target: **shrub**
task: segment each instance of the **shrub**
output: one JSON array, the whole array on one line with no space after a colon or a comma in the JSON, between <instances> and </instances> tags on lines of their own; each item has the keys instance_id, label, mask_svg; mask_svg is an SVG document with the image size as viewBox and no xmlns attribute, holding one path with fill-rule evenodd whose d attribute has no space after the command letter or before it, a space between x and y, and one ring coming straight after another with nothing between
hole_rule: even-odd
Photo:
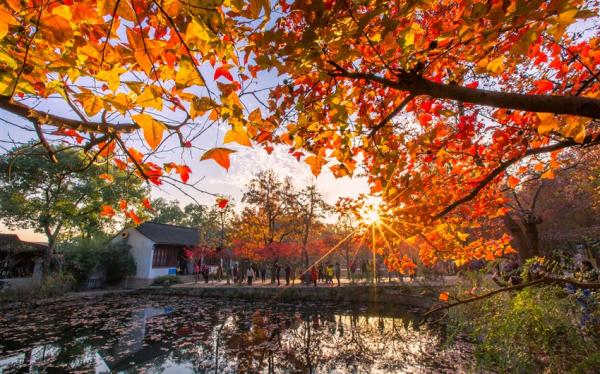
<instances>
[{"instance_id":1,"label":"shrub","mask_svg":"<svg viewBox=\"0 0 600 374\"><path fill-rule=\"evenodd\" d=\"M483 301L459 306L451 309L449 315L448 333L451 337L461 332L469 334L476 344L476 356L480 366L501 372L522 373L568 373L577 372L586 373L587 368L595 366L599 359L597 352L600 347L600 335L593 315L590 320L580 302L581 290L574 294L569 294L563 287L555 286L527 288L519 292L498 294Z\"/></svg>"},{"instance_id":2,"label":"shrub","mask_svg":"<svg viewBox=\"0 0 600 374\"><path fill-rule=\"evenodd\" d=\"M59 272L55 273L52 273L44 277L40 286L39 290L36 291L37 296L44 298L53 297L62 295L67 292L72 290L76 283L75 277L71 274L67 272Z\"/></svg>"},{"instance_id":3,"label":"shrub","mask_svg":"<svg viewBox=\"0 0 600 374\"><path fill-rule=\"evenodd\" d=\"M124 241L110 242L103 238L86 239L78 239L64 245L61 249L65 255L65 266L75 277L80 286L85 284L91 273L97 270L101 270L105 272L105 280L108 285L118 285L126 276L135 274L136 270L135 261L129 251L130 247Z\"/></svg>"},{"instance_id":4,"label":"shrub","mask_svg":"<svg viewBox=\"0 0 600 374\"><path fill-rule=\"evenodd\" d=\"M174 284L178 284L182 283L182 280L176 276L172 275L163 275L165 276L160 276L154 279L152 283L153 286L159 286L168 287Z\"/></svg>"}]
</instances>

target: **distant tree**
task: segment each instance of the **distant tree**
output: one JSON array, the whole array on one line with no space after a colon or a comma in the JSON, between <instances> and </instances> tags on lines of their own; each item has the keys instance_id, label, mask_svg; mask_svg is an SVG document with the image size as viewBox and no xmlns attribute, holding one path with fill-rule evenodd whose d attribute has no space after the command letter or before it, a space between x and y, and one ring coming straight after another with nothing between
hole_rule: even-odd
<instances>
[{"instance_id":1,"label":"distant tree","mask_svg":"<svg viewBox=\"0 0 600 374\"><path fill-rule=\"evenodd\" d=\"M281 179L273 170L260 171L249 183L241 201L247 204L242 214L243 221L249 225L249 229L254 232L256 238L260 240L265 247L274 242L282 242L288 239L293 235L298 233L298 222L293 214L297 212L296 206L297 202L297 193L290 178Z\"/></svg>"},{"instance_id":2,"label":"distant tree","mask_svg":"<svg viewBox=\"0 0 600 374\"><path fill-rule=\"evenodd\" d=\"M167 200L163 198L157 198L151 202L152 210L152 216L151 221L157 223L169 224L176 225L182 225L185 218L185 214L181 208L179 201L175 200Z\"/></svg>"},{"instance_id":3,"label":"distant tree","mask_svg":"<svg viewBox=\"0 0 600 374\"><path fill-rule=\"evenodd\" d=\"M197 229L200 235L200 244L212 248L223 247L229 245L229 233L231 229L231 223L236 215L232 204L227 200L226 206L220 207L216 204L212 206L203 205L195 203L191 203L181 208L179 201L175 200L170 201L163 198L157 198L151 202L152 210L152 222L167 224L178 225Z\"/></svg>"},{"instance_id":4,"label":"distant tree","mask_svg":"<svg viewBox=\"0 0 600 374\"><path fill-rule=\"evenodd\" d=\"M110 230L107 219L113 214L112 205L119 205L126 211L128 205L140 204L147 192L140 179L110 165L100 165L93 159L89 159L84 152L66 149L61 151L61 156L57 163L48 162L48 152L40 145L25 145L13 149L0 157L0 220L10 228L32 229L45 234L49 245L47 256L49 260L58 240L63 237L81 236L89 237L95 233ZM138 217L131 209L128 214Z\"/></svg>"},{"instance_id":5,"label":"distant tree","mask_svg":"<svg viewBox=\"0 0 600 374\"><path fill-rule=\"evenodd\" d=\"M301 220L302 232L301 236L302 254L301 253L303 267L306 268L309 266L308 243L312 238L311 236L317 231L315 226L318 220L324 217L326 213L330 210L330 206L323 200L323 198L314 185L309 185L296 194L297 203L296 206Z\"/></svg>"},{"instance_id":6,"label":"distant tree","mask_svg":"<svg viewBox=\"0 0 600 374\"><path fill-rule=\"evenodd\" d=\"M572 238L574 233L581 232L581 241L585 239L585 229L600 225L600 152L593 148L589 150L573 150L569 156L571 161L551 174L531 173L528 179L512 196L511 211L506 217L507 226L514 238L522 260L542 254L542 245L541 236L560 238L562 236L567 235Z\"/></svg>"}]
</instances>

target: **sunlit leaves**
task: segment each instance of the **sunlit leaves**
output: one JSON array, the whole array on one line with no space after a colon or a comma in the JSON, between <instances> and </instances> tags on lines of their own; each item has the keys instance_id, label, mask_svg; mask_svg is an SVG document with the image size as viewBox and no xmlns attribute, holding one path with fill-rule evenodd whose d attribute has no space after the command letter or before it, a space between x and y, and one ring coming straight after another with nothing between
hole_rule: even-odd
<instances>
[{"instance_id":1,"label":"sunlit leaves","mask_svg":"<svg viewBox=\"0 0 600 374\"><path fill-rule=\"evenodd\" d=\"M8 29L10 25L16 25L17 21L11 13L11 12L7 10L4 6L0 6L0 40L5 37L8 32Z\"/></svg>"},{"instance_id":2,"label":"sunlit leaves","mask_svg":"<svg viewBox=\"0 0 600 374\"><path fill-rule=\"evenodd\" d=\"M322 167L328 162L325 158L312 155L307 157L304 161L309 165L313 174L313 175L317 176L320 174Z\"/></svg>"},{"instance_id":3,"label":"sunlit leaves","mask_svg":"<svg viewBox=\"0 0 600 374\"><path fill-rule=\"evenodd\" d=\"M549 113L538 113L537 115L540 121L537 130L540 135L545 135L558 128L559 127L559 123L557 119L553 114Z\"/></svg>"},{"instance_id":4,"label":"sunlit leaves","mask_svg":"<svg viewBox=\"0 0 600 374\"><path fill-rule=\"evenodd\" d=\"M228 170L230 166L230 154L235 153L235 151L227 148L221 148L217 147L219 148L214 148L209 150L202 155L201 160L207 160L212 159L218 164L225 169Z\"/></svg>"},{"instance_id":5,"label":"sunlit leaves","mask_svg":"<svg viewBox=\"0 0 600 374\"><path fill-rule=\"evenodd\" d=\"M224 137L223 143L225 144L233 142L246 146L250 147L252 144L247 132L241 123L236 123L233 128L227 131Z\"/></svg>"},{"instance_id":6,"label":"sunlit leaves","mask_svg":"<svg viewBox=\"0 0 600 374\"><path fill-rule=\"evenodd\" d=\"M216 80L220 78L221 77L223 77L230 81L233 81L233 77L227 68L223 66L220 67L215 70L215 71L213 79Z\"/></svg>"},{"instance_id":7,"label":"sunlit leaves","mask_svg":"<svg viewBox=\"0 0 600 374\"><path fill-rule=\"evenodd\" d=\"M147 114L140 114L132 116L132 118L140 127L143 130L144 138L150 147L150 148L154 150L158 147L161 142L163 138L163 134L165 130L165 125L157 121L151 116Z\"/></svg>"}]
</instances>

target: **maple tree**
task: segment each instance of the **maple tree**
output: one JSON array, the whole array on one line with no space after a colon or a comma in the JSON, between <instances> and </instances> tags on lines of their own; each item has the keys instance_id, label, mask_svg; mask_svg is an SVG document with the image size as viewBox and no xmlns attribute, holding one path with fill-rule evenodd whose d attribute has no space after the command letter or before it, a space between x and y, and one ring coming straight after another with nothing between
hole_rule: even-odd
<instances>
[{"instance_id":1,"label":"maple tree","mask_svg":"<svg viewBox=\"0 0 600 374\"><path fill-rule=\"evenodd\" d=\"M532 170L547 179L563 163L561 152L568 148L598 146L600 37L597 29L598 1L572 0L351 1L347 0L269 1L87 0L62 2L6 0L0 3L0 108L28 119L53 161L59 157L50 145L57 137L81 147L98 159L132 171L153 184L174 183L173 172L185 184L192 170L186 165L151 157L173 141L186 150L197 150L196 142L212 124L228 123L223 143L258 144L271 153L275 144L288 145L293 156L308 163L315 175L327 166L338 178L366 170L373 194L382 196L382 230L388 238L390 263L403 258L398 243L408 242L417 247L426 265L444 259L496 258L512 250L506 236L496 240L470 237L469 232L483 221L507 214L505 188L516 188ZM212 159L227 170L234 149L219 146L202 152L201 159ZM57 98L71 115L61 116L36 104ZM256 85L262 73L272 69L279 77L273 87ZM141 131L143 146L133 136Z\"/></svg>"},{"instance_id":2,"label":"maple tree","mask_svg":"<svg viewBox=\"0 0 600 374\"><path fill-rule=\"evenodd\" d=\"M297 194L290 178L280 178L273 170L266 170L258 173L250 181L246 187L242 201L246 205L236 225L238 229L236 242L234 244L239 254L243 254L243 257L257 259L262 257L267 258L276 258L279 249L283 257L289 257L291 252L297 249L296 240L300 233L300 229L297 224L301 220L296 208Z\"/></svg>"},{"instance_id":3,"label":"maple tree","mask_svg":"<svg viewBox=\"0 0 600 374\"><path fill-rule=\"evenodd\" d=\"M543 178L552 178L553 169L562 167L561 151L573 147L590 147L599 145L600 91L599 66L598 2L592 1L466 1L297 1L290 4L287 17L261 35L260 41L269 55L276 55L276 70L288 77L287 83L272 90L268 105L272 113L269 119L287 130L277 138L295 150L304 150L311 154L306 160L317 174L327 164L336 176L352 175L359 164L366 170L371 184L371 193L382 196L380 227L391 240L390 260L404 258L396 249L398 243L408 242L420 248L420 257L426 265L446 258L462 262L480 258L491 259L513 252L508 236L492 239L470 237L469 231L484 221L507 214L505 188L517 188L529 171L535 171ZM349 208L357 210L364 204L360 201Z\"/></svg>"}]
</instances>

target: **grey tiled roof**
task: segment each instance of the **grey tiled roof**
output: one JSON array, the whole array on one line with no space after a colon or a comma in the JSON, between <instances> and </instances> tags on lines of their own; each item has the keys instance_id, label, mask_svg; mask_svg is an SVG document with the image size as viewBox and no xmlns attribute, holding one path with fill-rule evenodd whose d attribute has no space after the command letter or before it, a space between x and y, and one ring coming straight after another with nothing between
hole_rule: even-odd
<instances>
[{"instance_id":1,"label":"grey tiled roof","mask_svg":"<svg viewBox=\"0 0 600 374\"><path fill-rule=\"evenodd\" d=\"M142 234L157 244L167 244L176 245L193 246L198 244L200 238L197 230L193 228L164 224L150 222L146 222L137 227L137 230Z\"/></svg>"}]
</instances>

